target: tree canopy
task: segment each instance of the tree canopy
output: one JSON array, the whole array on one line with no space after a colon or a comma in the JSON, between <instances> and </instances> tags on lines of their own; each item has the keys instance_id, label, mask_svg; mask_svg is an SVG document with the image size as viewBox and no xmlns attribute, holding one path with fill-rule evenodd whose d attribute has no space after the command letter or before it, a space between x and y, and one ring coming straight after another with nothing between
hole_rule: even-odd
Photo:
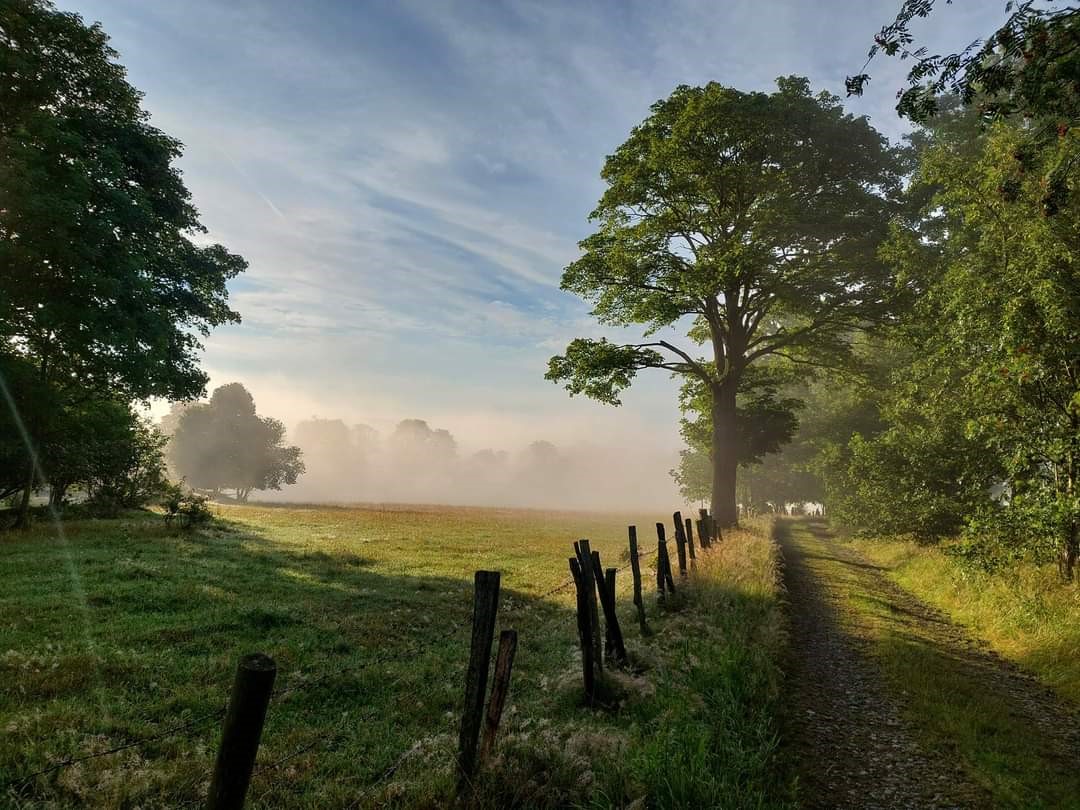
<instances>
[{"instance_id":1,"label":"tree canopy","mask_svg":"<svg viewBox=\"0 0 1080 810\"><path fill-rule=\"evenodd\" d=\"M50 422L61 408L89 399L129 401L157 396L180 399L201 395L207 378L197 365L201 338L213 327L240 319L227 304L226 282L246 268L244 260L218 244L202 244L204 229L175 163L181 153L181 144L151 125L139 92L129 84L104 31L42 0L11 0L0 5L0 253L0 350L1 370L17 365L33 368L33 374L14 374L7 383L11 403L49 400L53 407L26 409L21 418L26 434L2 439L4 446L24 446L15 462L23 472L26 500L38 474L31 470L30 446L36 446L42 460L56 454L49 445L57 434Z\"/></svg>"},{"instance_id":2,"label":"tree canopy","mask_svg":"<svg viewBox=\"0 0 1080 810\"><path fill-rule=\"evenodd\" d=\"M170 442L169 451L173 467L192 487L215 492L231 488L239 501L246 501L253 490L280 489L282 485L294 483L306 470L299 447L284 445L285 429L281 421L257 415L253 396L239 383L231 383L215 389L208 403L190 406L182 413Z\"/></svg>"},{"instance_id":3,"label":"tree canopy","mask_svg":"<svg viewBox=\"0 0 1080 810\"><path fill-rule=\"evenodd\" d=\"M569 391L614 404L639 370L652 367L696 379L712 399L713 512L723 525L735 522L735 467L738 461L735 394L746 368L769 357L810 364L843 362L850 331L888 315L892 287L887 269L874 255L885 235L898 187L900 157L865 120L845 114L837 98L826 93L812 94L806 78L780 78L776 93L745 93L713 83L700 87L679 86L670 97L653 105L651 114L607 160L601 174L608 187L591 217L598 230L580 243L583 255L565 269L561 286L594 304L593 313L605 326L643 326L647 337L677 327L690 341L680 346L664 338L620 345L607 340L577 339L550 362L547 378L564 383ZM702 357L697 347L707 344L709 351Z\"/></svg>"}]
</instances>

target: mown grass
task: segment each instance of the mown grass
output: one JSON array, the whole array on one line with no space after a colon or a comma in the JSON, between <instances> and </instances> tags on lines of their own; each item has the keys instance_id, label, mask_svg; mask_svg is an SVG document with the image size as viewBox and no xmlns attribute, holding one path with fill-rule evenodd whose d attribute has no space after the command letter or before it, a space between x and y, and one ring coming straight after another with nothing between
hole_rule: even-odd
<instances>
[{"instance_id":1,"label":"mown grass","mask_svg":"<svg viewBox=\"0 0 1080 810\"><path fill-rule=\"evenodd\" d=\"M1022 564L993 574L973 570L936 548L896 539L882 540L856 540L855 545L864 555L882 567L895 582L945 613L989 644L996 651L1036 675L1065 698L1080 706L1080 587L1062 584L1055 565Z\"/></svg>"},{"instance_id":2,"label":"mown grass","mask_svg":"<svg viewBox=\"0 0 1080 810\"><path fill-rule=\"evenodd\" d=\"M29 533L0 535L4 587L0 602L0 798L13 806L161 807L196 806L207 789L219 729L214 718L178 734L26 780L28 775L56 761L109 749L212 712L223 704L238 656L257 649L277 659L279 695L271 705L249 797L250 807L439 807L450 798L475 569L503 571L499 626L518 628L520 643L499 755L477 780L474 805L497 807L621 807L644 797L654 807L760 807L783 794L774 777L776 660L781 639L772 548L764 531L736 532L720 552L703 561L678 610L659 612L651 595L647 600L655 636L640 638L629 599L630 572L620 575L620 613L627 642L640 671L612 678L612 706L589 711L582 706L571 589L546 595L566 579L571 540L588 536L610 566L625 561L625 524L651 525L660 517L460 508L359 508L221 507L213 527L190 534L165 529L158 516L136 513L117 520L69 522L62 537L45 522Z\"/></svg>"},{"instance_id":3,"label":"mown grass","mask_svg":"<svg viewBox=\"0 0 1080 810\"><path fill-rule=\"evenodd\" d=\"M935 623L883 590L863 563L856 563L834 552L838 539L827 536L821 524L789 523L796 540L810 556L809 564L836 589L841 611L848 614L846 623L870 642L868 649L880 665L890 690L899 698L905 714L927 748L955 763L973 783L986 790L996 808L1051 808L1080 806L1080 775L1076 772L1074 758L1047 738L1045 731L1024 715L1023 696L1006 688L993 660L973 649L955 645ZM933 599L934 591L924 586L929 577L942 588L951 571L947 560L938 557L930 559L917 552L899 554L900 548L859 542L856 546L907 590L927 603L942 606ZM901 559L923 559L920 576L895 576ZM967 597L973 602L986 598L972 590ZM893 568L883 561L890 555L897 566Z\"/></svg>"}]
</instances>

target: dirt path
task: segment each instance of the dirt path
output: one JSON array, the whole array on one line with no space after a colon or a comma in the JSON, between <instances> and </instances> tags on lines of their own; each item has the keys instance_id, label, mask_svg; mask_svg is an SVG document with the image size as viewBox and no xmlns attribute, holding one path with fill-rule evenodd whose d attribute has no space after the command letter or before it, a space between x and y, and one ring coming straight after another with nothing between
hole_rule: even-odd
<instances>
[{"instance_id":1,"label":"dirt path","mask_svg":"<svg viewBox=\"0 0 1080 810\"><path fill-rule=\"evenodd\" d=\"M971 688L993 690L1010 721L1031 724L1046 747L1045 757L1055 759L1063 774L1076 770L1077 718L1052 693L979 644L942 615L896 585L850 547L832 540L821 522L787 520L777 531L784 556L792 633L791 656L788 667L785 746L798 778L800 803L806 808L983 808L1001 804L987 788L1000 786L964 761L963 748L939 737L934 748L918 741L927 739L910 722L908 691L889 684L871 651L883 634L929 657L949 661L949 677L970 680ZM1031 806L1054 806L1029 795ZM951 681L940 688L952 689Z\"/></svg>"}]
</instances>

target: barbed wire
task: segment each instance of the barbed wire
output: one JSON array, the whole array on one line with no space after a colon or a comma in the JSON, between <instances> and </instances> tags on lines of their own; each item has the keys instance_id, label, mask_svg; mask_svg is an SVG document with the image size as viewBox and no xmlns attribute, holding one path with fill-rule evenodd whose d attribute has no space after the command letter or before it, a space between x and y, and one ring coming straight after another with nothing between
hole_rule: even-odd
<instances>
[{"instance_id":1,"label":"barbed wire","mask_svg":"<svg viewBox=\"0 0 1080 810\"><path fill-rule=\"evenodd\" d=\"M128 742L105 750L54 762L45 768L22 777L16 781L20 789L36 778L83 762L103 757L126 750L143 746L151 742L177 735L205 724L209 721L215 719L220 719L225 716L226 707L223 705L217 709L180 724L170 727L155 734Z\"/></svg>"}]
</instances>

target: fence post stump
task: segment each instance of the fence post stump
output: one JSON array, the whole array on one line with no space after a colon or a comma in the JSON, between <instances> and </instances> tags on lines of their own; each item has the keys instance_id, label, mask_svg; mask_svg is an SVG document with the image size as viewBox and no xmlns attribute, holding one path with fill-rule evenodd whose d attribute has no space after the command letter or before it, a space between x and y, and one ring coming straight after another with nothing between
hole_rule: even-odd
<instances>
[{"instance_id":1,"label":"fence post stump","mask_svg":"<svg viewBox=\"0 0 1080 810\"><path fill-rule=\"evenodd\" d=\"M601 640L599 632L600 624L599 620L598 593L602 588L602 583L598 582L593 572L592 556L589 539L582 539L573 545L578 557L589 606L591 625L593 629L592 637L593 645L593 661L598 673L602 673L603 669Z\"/></svg>"},{"instance_id":2,"label":"fence post stump","mask_svg":"<svg viewBox=\"0 0 1080 810\"><path fill-rule=\"evenodd\" d=\"M693 529L693 520L688 517L685 520L685 532L691 567L692 569L696 569L696 559L694 538Z\"/></svg>"},{"instance_id":3,"label":"fence post stump","mask_svg":"<svg viewBox=\"0 0 1080 810\"><path fill-rule=\"evenodd\" d=\"M628 526L630 556L634 593L633 600L636 607L642 635L646 636L649 632L647 625L642 594L640 564L637 540L636 526Z\"/></svg>"},{"instance_id":4,"label":"fence post stump","mask_svg":"<svg viewBox=\"0 0 1080 810\"><path fill-rule=\"evenodd\" d=\"M205 806L206 810L238 810L243 807L257 753L266 713L276 675L276 665L273 659L261 653L246 654L239 662L223 725L222 738L207 800Z\"/></svg>"},{"instance_id":5,"label":"fence post stump","mask_svg":"<svg viewBox=\"0 0 1080 810\"><path fill-rule=\"evenodd\" d=\"M510 629L501 631L499 648L496 660L493 683L486 714L484 730L480 748L479 758L481 763L485 762L490 756L493 750L503 710L508 693L514 657L516 652L518 636L516 630Z\"/></svg>"},{"instance_id":6,"label":"fence post stump","mask_svg":"<svg viewBox=\"0 0 1080 810\"><path fill-rule=\"evenodd\" d=\"M664 589L673 595L676 591L671 568L670 558L666 543L666 535L664 523L657 523L656 527L658 538L658 576L662 577Z\"/></svg>"},{"instance_id":7,"label":"fence post stump","mask_svg":"<svg viewBox=\"0 0 1080 810\"><path fill-rule=\"evenodd\" d=\"M476 571L474 579L474 606L469 664L466 676L465 699L459 737L458 760L458 792L466 787L475 773L477 748L482 722L500 587L500 573L495 571Z\"/></svg>"},{"instance_id":8,"label":"fence post stump","mask_svg":"<svg viewBox=\"0 0 1080 810\"><path fill-rule=\"evenodd\" d=\"M582 657L583 685L588 705L592 705L595 697L595 669L593 659L594 646L593 641L593 628L591 622L591 614L584 573L581 568L580 560L576 557L570 558L569 563L576 587L577 605L577 618Z\"/></svg>"},{"instance_id":9,"label":"fence post stump","mask_svg":"<svg viewBox=\"0 0 1080 810\"><path fill-rule=\"evenodd\" d=\"M709 538L708 538L706 526L704 521L700 519L696 520L699 540L703 549L706 549L710 547Z\"/></svg>"},{"instance_id":10,"label":"fence post stump","mask_svg":"<svg viewBox=\"0 0 1080 810\"><path fill-rule=\"evenodd\" d=\"M675 537L677 549L677 555L680 572L680 577L685 579L687 576L687 563L686 540L683 521L680 511L676 511L673 515L673 519L675 531Z\"/></svg>"},{"instance_id":11,"label":"fence post stump","mask_svg":"<svg viewBox=\"0 0 1080 810\"><path fill-rule=\"evenodd\" d=\"M708 548L711 544L711 537L710 524L708 512L706 508L699 508L698 534L703 547Z\"/></svg>"}]
</instances>

